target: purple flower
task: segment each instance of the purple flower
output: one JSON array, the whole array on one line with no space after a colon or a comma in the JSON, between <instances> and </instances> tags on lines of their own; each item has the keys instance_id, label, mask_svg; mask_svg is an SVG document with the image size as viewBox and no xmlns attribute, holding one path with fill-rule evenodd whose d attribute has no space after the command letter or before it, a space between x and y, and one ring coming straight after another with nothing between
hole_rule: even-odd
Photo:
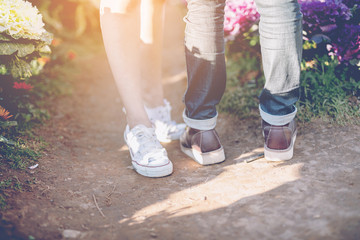
<instances>
[{"instance_id":1,"label":"purple flower","mask_svg":"<svg viewBox=\"0 0 360 240\"><path fill-rule=\"evenodd\" d=\"M344 26L334 38L333 36L333 44L334 51L338 57L339 61L341 62L345 61L349 61L352 59L360 59L360 26L358 25L351 25L345 24Z\"/></svg>"},{"instance_id":2,"label":"purple flower","mask_svg":"<svg viewBox=\"0 0 360 240\"><path fill-rule=\"evenodd\" d=\"M350 8L344 4L341 0L325 0L327 1L319 0L300 0L299 2L301 5L301 10L303 14L303 22L304 30L309 34L323 33L321 29L329 25L337 24L341 22L350 20L351 16L352 16Z\"/></svg>"},{"instance_id":3,"label":"purple flower","mask_svg":"<svg viewBox=\"0 0 360 240\"><path fill-rule=\"evenodd\" d=\"M328 48L329 55L336 55L340 62L347 62L353 59L359 59L360 55L360 27L358 21L352 14L351 9L353 9L356 4L358 4L357 9L360 7L360 0L300 0L301 8L304 17L303 20L303 27L309 39L316 34L323 34L329 37L331 40L330 44L332 48ZM356 15L355 10L354 13Z\"/></svg>"}]
</instances>

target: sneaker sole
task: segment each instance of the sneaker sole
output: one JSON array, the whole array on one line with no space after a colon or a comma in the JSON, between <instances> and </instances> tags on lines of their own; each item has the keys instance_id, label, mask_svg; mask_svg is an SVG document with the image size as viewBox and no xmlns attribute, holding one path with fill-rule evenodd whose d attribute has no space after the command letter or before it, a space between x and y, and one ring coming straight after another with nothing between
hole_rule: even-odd
<instances>
[{"instance_id":1,"label":"sneaker sole","mask_svg":"<svg viewBox=\"0 0 360 240\"><path fill-rule=\"evenodd\" d=\"M297 132L295 132L290 145L289 148L288 148L284 150L277 150L271 149L266 146L266 144L264 144L264 156L266 160L271 161L283 161L290 160L293 156L294 145L296 138L296 136Z\"/></svg>"},{"instance_id":2,"label":"sneaker sole","mask_svg":"<svg viewBox=\"0 0 360 240\"><path fill-rule=\"evenodd\" d=\"M198 163L202 165L209 165L219 163L225 161L225 155L223 147L220 148L220 149L210 152L206 153L202 153L195 150L191 148L187 148L180 144L181 149L185 154L193 159Z\"/></svg>"},{"instance_id":3,"label":"sneaker sole","mask_svg":"<svg viewBox=\"0 0 360 240\"><path fill-rule=\"evenodd\" d=\"M148 177L156 178L159 177L164 177L169 175L172 174L173 170L173 166L170 160L169 163L165 165L157 167L150 167L142 166L136 163L136 161L132 161L132 164L136 172L141 175Z\"/></svg>"}]
</instances>

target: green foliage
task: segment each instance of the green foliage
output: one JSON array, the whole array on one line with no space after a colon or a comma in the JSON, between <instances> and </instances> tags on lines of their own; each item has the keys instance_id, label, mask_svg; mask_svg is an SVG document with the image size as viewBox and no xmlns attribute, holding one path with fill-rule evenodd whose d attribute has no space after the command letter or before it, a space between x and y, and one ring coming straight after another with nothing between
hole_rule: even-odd
<instances>
[{"instance_id":1,"label":"green foliage","mask_svg":"<svg viewBox=\"0 0 360 240\"><path fill-rule=\"evenodd\" d=\"M42 140L32 140L24 141L19 138L16 142L8 140L0 135L0 171L4 174L1 176L5 177L0 181L0 209L5 208L7 203L7 198L9 198L13 192L20 192L27 188L27 186L33 184L35 179L33 177L22 182L17 178L16 173L20 170L24 170L30 166L34 165L41 156L41 152L46 145Z\"/></svg>"},{"instance_id":2,"label":"green foliage","mask_svg":"<svg viewBox=\"0 0 360 240\"><path fill-rule=\"evenodd\" d=\"M0 164L2 166L6 165L13 169L24 169L34 163L41 155L40 153L32 149L24 142L19 140L19 142L18 142L13 145L5 144L1 144L0 155L1 153Z\"/></svg>"},{"instance_id":3,"label":"green foliage","mask_svg":"<svg viewBox=\"0 0 360 240\"><path fill-rule=\"evenodd\" d=\"M259 68L259 63L256 57L252 56L247 52L239 53L233 55L227 59L227 86L226 91L218 107L220 111L227 112L243 118L257 115L258 103L258 96L262 89L261 87L264 83L264 79Z\"/></svg>"},{"instance_id":4,"label":"green foliage","mask_svg":"<svg viewBox=\"0 0 360 240\"><path fill-rule=\"evenodd\" d=\"M297 104L298 112L297 116L300 121L310 121L315 118L320 118L340 124L355 123L360 123L360 81L354 78L349 68L352 66L341 66L336 58L324 56L309 62L303 62L301 76L301 97ZM252 56L247 51L242 53L235 53L228 57L227 64L227 71L228 75L226 91L219 105L219 110L233 114L242 118L254 116L258 116L258 97L262 89L265 80L258 66L257 58Z\"/></svg>"},{"instance_id":5,"label":"green foliage","mask_svg":"<svg viewBox=\"0 0 360 240\"><path fill-rule=\"evenodd\" d=\"M37 8L25 1L20 0L16 2L9 1L0 3L4 13L2 19L2 25L0 31L0 65L4 66L8 71L0 71L4 75L9 74L16 80L30 77L32 73L29 65L32 60L42 56L48 55L51 51L49 45L51 44L53 36L43 28L42 16L38 12Z\"/></svg>"},{"instance_id":6,"label":"green foliage","mask_svg":"<svg viewBox=\"0 0 360 240\"><path fill-rule=\"evenodd\" d=\"M28 189L31 184L35 183L34 177L27 177L21 181L17 177L18 174L24 178L24 170L37 163L38 159L41 157L41 153L48 145L41 138L37 138L28 130L24 132L15 131L15 129L11 129L14 130L6 132L9 138L13 138L18 135L14 141L8 139L0 135L0 172L2 172L2 179L0 183L0 209L5 208L7 203L7 199L14 193Z\"/></svg>"},{"instance_id":7,"label":"green foliage","mask_svg":"<svg viewBox=\"0 0 360 240\"><path fill-rule=\"evenodd\" d=\"M19 57L24 57L34 52L35 50L35 46L32 44L23 43L9 42L0 42L0 55L10 55L14 53Z\"/></svg>"},{"instance_id":8,"label":"green foliage","mask_svg":"<svg viewBox=\"0 0 360 240\"><path fill-rule=\"evenodd\" d=\"M31 64L35 58L47 56L51 53L50 47L44 43L34 44L30 42L18 42L14 41L8 42L0 42L0 64L1 68L0 75L11 75L15 79L23 79L30 78L34 73Z\"/></svg>"},{"instance_id":9,"label":"green foliage","mask_svg":"<svg viewBox=\"0 0 360 240\"><path fill-rule=\"evenodd\" d=\"M9 177L0 181L0 209L5 209L7 206L7 198L11 197L11 193L14 192L21 192L35 182L35 178L30 179L23 182L20 181L18 177L15 175L11 177Z\"/></svg>"},{"instance_id":10,"label":"green foliage","mask_svg":"<svg viewBox=\"0 0 360 240\"><path fill-rule=\"evenodd\" d=\"M360 95L360 81L355 79L347 74L348 70L347 67L340 66L337 59L325 56L320 58L313 60L311 66L307 66L305 60L303 63L303 70L301 73L301 98L298 103L298 107L300 110L298 115L299 119L306 121L310 120L316 116L336 122L340 124L351 123L358 121L360 116L360 102L358 99Z\"/></svg>"}]
</instances>

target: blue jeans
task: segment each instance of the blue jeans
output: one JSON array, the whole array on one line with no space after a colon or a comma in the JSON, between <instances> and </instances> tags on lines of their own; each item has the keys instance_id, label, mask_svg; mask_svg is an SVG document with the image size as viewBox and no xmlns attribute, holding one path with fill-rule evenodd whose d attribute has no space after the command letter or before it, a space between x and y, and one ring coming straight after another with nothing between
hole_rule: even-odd
<instances>
[{"instance_id":1,"label":"blue jeans","mask_svg":"<svg viewBox=\"0 0 360 240\"><path fill-rule=\"evenodd\" d=\"M302 51L302 16L297 0L255 0L260 16L259 31L263 66L266 82L263 90L259 97L260 103L259 108L261 117L267 122L274 125L285 125L295 117L296 109L294 105L299 97L300 67ZM188 0L188 15L183 19L186 23L185 36L185 50L188 79L188 87L184 95L185 109L183 115L185 123L193 128L207 130L215 127L217 115L216 106L220 101L225 89L226 81L224 36L223 29L225 0Z\"/></svg>"}]
</instances>

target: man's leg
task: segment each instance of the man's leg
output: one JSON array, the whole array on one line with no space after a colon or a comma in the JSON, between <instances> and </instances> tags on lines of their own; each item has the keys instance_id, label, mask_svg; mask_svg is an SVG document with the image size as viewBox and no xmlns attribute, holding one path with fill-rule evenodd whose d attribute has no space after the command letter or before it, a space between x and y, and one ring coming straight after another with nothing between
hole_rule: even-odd
<instances>
[{"instance_id":1,"label":"man's leg","mask_svg":"<svg viewBox=\"0 0 360 240\"><path fill-rule=\"evenodd\" d=\"M219 138L214 129L216 124L217 115L216 106L220 101L225 89L226 81L224 35L223 28L225 0L188 0L188 14L184 19L186 23L185 38L185 49L188 80L188 86L184 98L186 108L183 114L184 121L189 127L181 139L181 147L184 152L201 164L205 165L220 162L225 160L224 151L220 143Z\"/></svg>"},{"instance_id":2,"label":"man's leg","mask_svg":"<svg viewBox=\"0 0 360 240\"><path fill-rule=\"evenodd\" d=\"M265 138L265 157L269 160L287 160L293 157L293 147L296 136L296 128L294 120L297 111L295 106L294 106L299 97L300 70L300 66L302 55L302 15L300 11L300 6L296 0L255 0L260 16L260 40L264 73L266 80L265 86L260 96L260 114L263 120L262 124Z\"/></svg>"}]
</instances>

